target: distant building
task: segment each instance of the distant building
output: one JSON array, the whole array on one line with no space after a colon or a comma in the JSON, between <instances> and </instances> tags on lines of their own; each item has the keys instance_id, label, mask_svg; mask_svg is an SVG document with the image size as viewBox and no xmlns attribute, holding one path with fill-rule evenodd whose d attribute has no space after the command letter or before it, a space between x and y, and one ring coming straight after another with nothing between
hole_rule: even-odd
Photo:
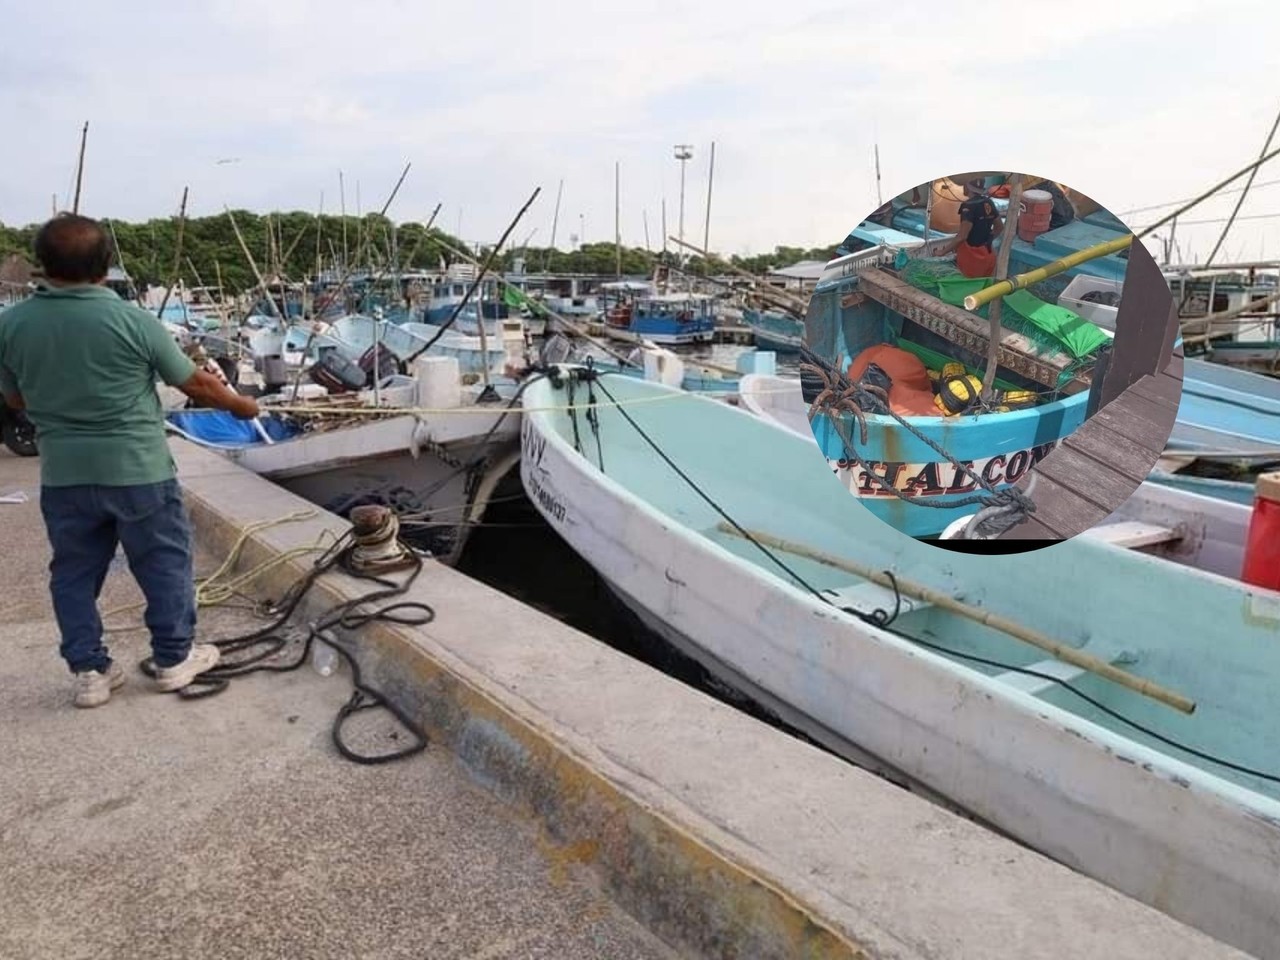
<instances>
[{"instance_id":1,"label":"distant building","mask_svg":"<svg viewBox=\"0 0 1280 960\"><path fill-rule=\"evenodd\" d=\"M823 261L804 260L784 268L777 269L766 274L766 283L776 288L798 292L811 292L819 280L826 265Z\"/></svg>"}]
</instances>

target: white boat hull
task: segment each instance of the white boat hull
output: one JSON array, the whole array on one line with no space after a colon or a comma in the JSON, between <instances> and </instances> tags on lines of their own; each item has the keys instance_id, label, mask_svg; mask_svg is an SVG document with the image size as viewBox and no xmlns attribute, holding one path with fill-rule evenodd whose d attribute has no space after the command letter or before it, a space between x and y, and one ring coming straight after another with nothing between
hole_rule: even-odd
<instances>
[{"instance_id":1,"label":"white boat hull","mask_svg":"<svg viewBox=\"0 0 1280 960\"><path fill-rule=\"evenodd\" d=\"M1280 804L1113 733L1017 688L1016 683L978 674L829 606L734 556L725 548L638 500L579 455L558 435L543 412L526 413L522 430L521 475L530 498L551 526L593 567L643 620L722 679L761 698L786 721L855 763L870 756L895 778L941 795L986 823L1081 871L1241 948L1275 956L1280 937ZM1279 601L1271 615L1280 629Z\"/></svg>"},{"instance_id":2,"label":"white boat hull","mask_svg":"<svg viewBox=\"0 0 1280 960\"><path fill-rule=\"evenodd\" d=\"M455 563L465 545L472 524L481 518L493 487L503 474L514 468L518 453L519 409L514 409L499 423L501 406L489 414L464 413L427 423L413 416L393 417L280 442L219 451L232 460L330 512L344 516L357 504L375 503L392 507L399 515L418 518L419 524L404 523L405 532L423 535L435 555L445 563ZM477 460L478 478L466 466Z\"/></svg>"}]
</instances>

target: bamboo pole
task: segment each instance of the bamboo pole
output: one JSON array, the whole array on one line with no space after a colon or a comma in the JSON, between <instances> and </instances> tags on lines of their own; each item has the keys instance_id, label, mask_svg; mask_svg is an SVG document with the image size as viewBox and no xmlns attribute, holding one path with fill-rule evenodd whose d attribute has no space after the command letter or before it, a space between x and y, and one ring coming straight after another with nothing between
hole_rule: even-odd
<instances>
[{"instance_id":1,"label":"bamboo pole","mask_svg":"<svg viewBox=\"0 0 1280 960\"><path fill-rule=\"evenodd\" d=\"M337 294L340 294L354 271L354 267L345 261L346 252L344 248L344 269L334 293L323 301L323 307L327 308ZM407 163L405 167L378 215L381 217L385 216L387 211L394 200L408 173L411 163ZM363 253L366 237L359 242L357 249L357 262ZM321 308L318 302L312 309L317 310ZM345 213L344 216L344 246L346 241L345 236Z\"/></svg>"},{"instance_id":2,"label":"bamboo pole","mask_svg":"<svg viewBox=\"0 0 1280 960\"><path fill-rule=\"evenodd\" d=\"M703 245L704 249L709 249L709 231L711 215L712 191L714 171L715 151L715 142L712 140L710 152L706 209L704 232L704 241Z\"/></svg>"},{"instance_id":3,"label":"bamboo pole","mask_svg":"<svg viewBox=\"0 0 1280 960\"><path fill-rule=\"evenodd\" d=\"M81 191L82 178L89 123L86 121L83 127L78 159L72 213L78 214Z\"/></svg>"},{"instance_id":4,"label":"bamboo pole","mask_svg":"<svg viewBox=\"0 0 1280 960\"><path fill-rule=\"evenodd\" d=\"M532 194L510 223L498 241L490 250L485 260L480 266L478 274L449 318L427 344L412 355L405 363L410 363L427 350L453 325L461 311L477 290L505 242L541 192L541 187L536 187ZM482 354L482 364L487 370L487 354ZM483 314L480 318L481 334L483 338Z\"/></svg>"},{"instance_id":5,"label":"bamboo pole","mask_svg":"<svg viewBox=\"0 0 1280 960\"><path fill-rule=\"evenodd\" d=\"M1221 234L1205 261L1206 266L1211 264L1225 240L1246 198L1258 171L1256 166L1250 173L1233 210L1225 225ZM1277 113L1275 120L1259 156L1265 156L1270 147L1280 125L1280 113Z\"/></svg>"},{"instance_id":6,"label":"bamboo pole","mask_svg":"<svg viewBox=\"0 0 1280 960\"><path fill-rule=\"evenodd\" d=\"M1267 153L1256 161L1243 168L1183 205L1173 212L1147 227L1137 234L1138 239L1144 238L1156 230L1176 219L1186 212L1213 196L1223 188L1280 155L1280 147Z\"/></svg>"},{"instance_id":7,"label":"bamboo pole","mask_svg":"<svg viewBox=\"0 0 1280 960\"><path fill-rule=\"evenodd\" d=\"M763 545L814 561L858 576L884 587L897 590L904 595L938 607L991 628L1051 654L1054 658L1095 674L1186 714L1194 713L1196 706L1194 701L1153 681L1133 675L1100 658L1085 653L990 611L962 602L943 592L851 561L758 531L748 530L746 535ZM740 537L745 535L731 524L721 520L717 528L724 533Z\"/></svg>"},{"instance_id":8,"label":"bamboo pole","mask_svg":"<svg viewBox=\"0 0 1280 960\"><path fill-rule=\"evenodd\" d=\"M250 265L257 280L260 288L270 304L272 311L284 326L286 322L284 318L270 293L269 287L262 275L254 258L246 243L230 209L224 205L224 209L228 216L239 244Z\"/></svg>"},{"instance_id":9,"label":"bamboo pole","mask_svg":"<svg viewBox=\"0 0 1280 960\"><path fill-rule=\"evenodd\" d=\"M560 323L572 333L593 344L625 366L635 366L626 356L615 351L602 341L592 336L582 327L560 314L540 304L539 308ZM436 242L445 249L466 262L478 267L482 264L478 261L444 241L437 238ZM499 282L509 288L519 291L518 287L499 277ZM737 373L726 368L718 368L711 365L706 365L712 369L718 369L724 372Z\"/></svg>"},{"instance_id":10,"label":"bamboo pole","mask_svg":"<svg viewBox=\"0 0 1280 960\"><path fill-rule=\"evenodd\" d=\"M997 282L973 295L965 297L964 308L972 311L995 299L1020 290L1086 262L1116 253L1130 246L1135 238L1131 233L1114 240L1083 249L1053 262L1043 267Z\"/></svg>"},{"instance_id":11,"label":"bamboo pole","mask_svg":"<svg viewBox=\"0 0 1280 960\"><path fill-rule=\"evenodd\" d=\"M777 298L779 302L787 302L802 317L807 309L807 302L802 299L781 291L770 289L768 294ZM690 243L671 237L671 241L696 252L706 260L710 259L712 254ZM730 263L726 263L727 268L732 272L744 276L759 284L760 278Z\"/></svg>"},{"instance_id":12,"label":"bamboo pole","mask_svg":"<svg viewBox=\"0 0 1280 960\"><path fill-rule=\"evenodd\" d=\"M173 288L178 281L182 254L186 215L186 209L189 187L184 187L179 213L177 232L175 243L175 259L170 281L157 312L157 318L161 317Z\"/></svg>"},{"instance_id":13,"label":"bamboo pole","mask_svg":"<svg viewBox=\"0 0 1280 960\"><path fill-rule=\"evenodd\" d=\"M1023 191L1023 179L1017 178L1011 192L1005 218L994 278L997 283L1006 279L1016 228L1016 221ZM987 360L983 378L981 395L984 400L990 400L998 365L999 352L1001 347L1001 321L1003 298L998 298L991 305L989 312L989 342ZM926 221L926 237L929 230Z\"/></svg>"}]
</instances>

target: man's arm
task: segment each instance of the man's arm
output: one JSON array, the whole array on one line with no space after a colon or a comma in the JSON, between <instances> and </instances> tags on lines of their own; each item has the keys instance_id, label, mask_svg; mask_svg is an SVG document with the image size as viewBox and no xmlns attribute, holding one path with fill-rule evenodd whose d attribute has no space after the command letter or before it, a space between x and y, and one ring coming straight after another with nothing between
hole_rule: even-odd
<instances>
[{"instance_id":1,"label":"man's arm","mask_svg":"<svg viewBox=\"0 0 1280 960\"><path fill-rule=\"evenodd\" d=\"M223 384L217 377L202 369L197 369L188 380L175 386L183 393L203 406L225 410L240 419L252 419L259 415L259 406L254 398L240 395Z\"/></svg>"},{"instance_id":2,"label":"man's arm","mask_svg":"<svg viewBox=\"0 0 1280 960\"><path fill-rule=\"evenodd\" d=\"M151 362L157 373L164 382L178 389L190 398L205 406L224 410L241 419L251 419L259 415L258 403L253 398L242 396L226 386L216 377L206 371L199 369L193 361L185 355L159 320L139 309L145 318L144 323Z\"/></svg>"},{"instance_id":3,"label":"man's arm","mask_svg":"<svg viewBox=\"0 0 1280 960\"><path fill-rule=\"evenodd\" d=\"M25 410L25 402L17 386L16 377L2 365L0 365L0 396L3 396L5 403L14 410Z\"/></svg>"},{"instance_id":4,"label":"man's arm","mask_svg":"<svg viewBox=\"0 0 1280 960\"><path fill-rule=\"evenodd\" d=\"M948 240L940 247L935 249L933 256L945 256L954 252L960 243L967 240L972 226L970 221L966 219L962 219L957 232L955 236Z\"/></svg>"}]
</instances>

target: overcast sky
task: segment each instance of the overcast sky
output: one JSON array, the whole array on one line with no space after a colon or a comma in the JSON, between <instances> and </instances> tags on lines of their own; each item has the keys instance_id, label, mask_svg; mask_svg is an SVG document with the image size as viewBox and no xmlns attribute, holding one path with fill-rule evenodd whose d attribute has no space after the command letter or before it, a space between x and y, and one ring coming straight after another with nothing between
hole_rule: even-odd
<instances>
[{"instance_id":1,"label":"overcast sky","mask_svg":"<svg viewBox=\"0 0 1280 960\"><path fill-rule=\"evenodd\" d=\"M132 219L175 214L183 186L190 185L192 215L218 213L224 205L262 210L339 208L338 170L345 172L347 210L380 208L406 161L414 164L390 216L422 220L442 201L440 224L470 240L493 241L536 185L543 191L512 240L548 243L558 182L565 181L556 244L564 249L583 224L589 241L614 239L614 162L621 162L622 241L636 245L661 243L661 204L666 197L668 233L677 232L680 180L673 144L692 143L685 205L685 236L702 239L710 142L717 142L710 244L726 254L835 243L877 203L873 147L878 141L885 198L929 178L968 169L1026 170L1068 183L1117 212L1188 197L1257 158L1280 104L1280 6L1269 0L1208 4L1200 0L1074 0L1070 4L853 2L631 2L618 14L603 2L422 3L405 0L214 0L200 4L117 2L76 6L73 16L52 15L44 5L1 0L6 36L0 63L0 114L5 121L0 181L0 221L20 224L47 216L54 192L67 204L81 124L91 122L82 207L88 214ZM1280 257L1279 218L1242 220L1223 249L1227 257ZM1220 225L1179 226L1183 256L1206 255ZM1280 212L1280 183L1256 188L1241 214L1247 218ZM1226 217L1232 197L1203 206L1189 220ZM1260 172L1258 182L1280 181L1279 159ZM1131 227L1147 225L1160 211L1127 215Z\"/></svg>"}]
</instances>

